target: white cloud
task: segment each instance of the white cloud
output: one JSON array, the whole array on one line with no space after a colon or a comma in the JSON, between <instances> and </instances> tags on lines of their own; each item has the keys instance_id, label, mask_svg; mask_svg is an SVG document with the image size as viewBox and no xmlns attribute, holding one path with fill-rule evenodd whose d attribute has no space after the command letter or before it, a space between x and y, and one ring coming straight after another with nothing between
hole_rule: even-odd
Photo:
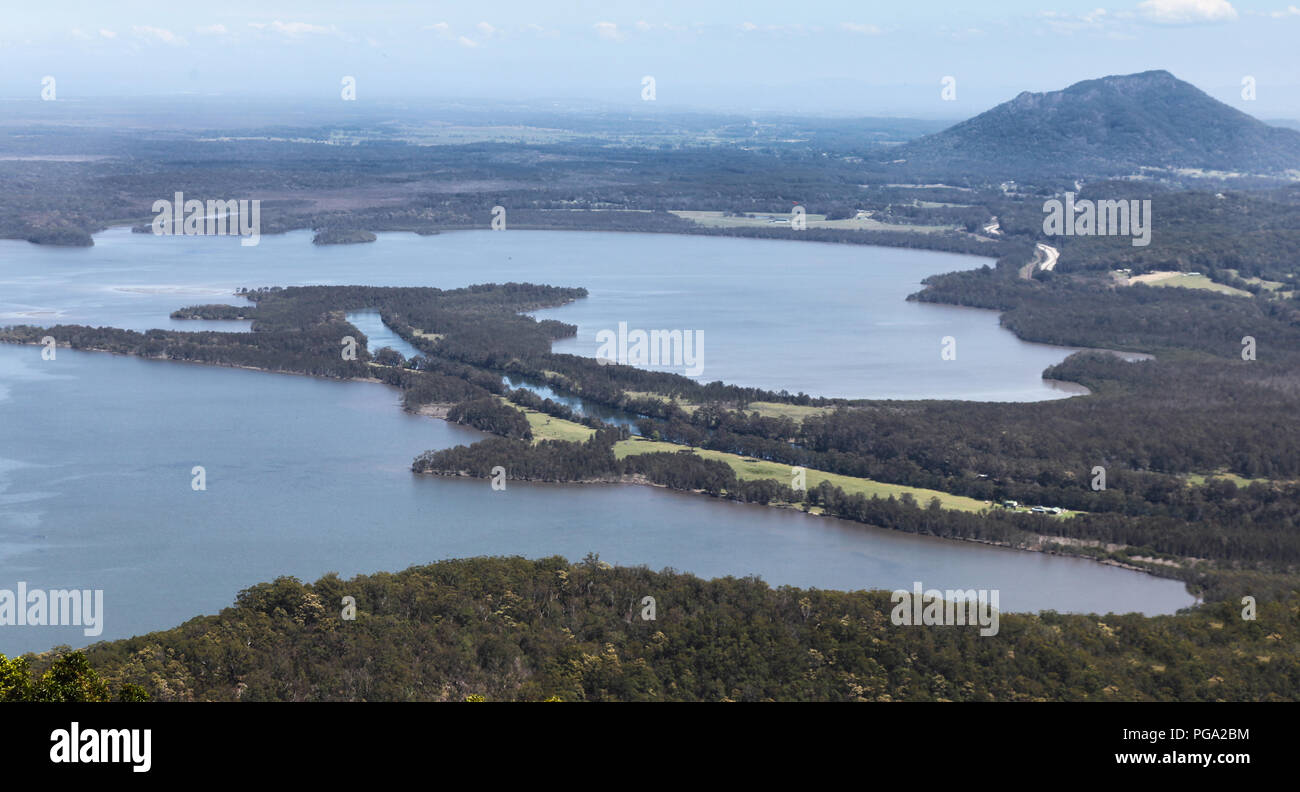
<instances>
[{"instance_id":1,"label":"white cloud","mask_svg":"<svg viewBox=\"0 0 1300 792\"><path fill-rule=\"evenodd\" d=\"M153 39L174 46L184 46L188 44L183 37L179 37L170 30L158 28L150 26L132 26L132 32L139 37Z\"/></svg>"},{"instance_id":2,"label":"white cloud","mask_svg":"<svg viewBox=\"0 0 1300 792\"><path fill-rule=\"evenodd\" d=\"M457 33L453 31L449 23L444 21L422 27L423 30L433 31L440 39L457 42L460 46L471 49L480 47L479 41ZM502 33L501 29L486 22L480 22L475 27L482 37L491 37Z\"/></svg>"},{"instance_id":3,"label":"white cloud","mask_svg":"<svg viewBox=\"0 0 1300 792\"><path fill-rule=\"evenodd\" d=\"M1066 34L1089 29L1097 29L1105 26L1109 20L1126 15L1122 13L1112 16L1106 9L1097 8L1089 12L1079 14L1051 11L1040 12L1040 17L1053 32Z\"/></svg>"},{"instance_id":4,"label":"white cloud","mask_svg":"<svg viewBox=\"0 0 1300 792\"><path fill-rule=\"evenodd\" d=\"M226 27L222 24L215 24L213 25L196 27L196 32L203 34L224 34L228 32Z\"/></svg>"},{"instance_id":5,"label":"white cloud","mask_svg":"<svg viewBox=\"0 0 1300 792\"><path fill-rule=\"evenodd\" d=\"M819 26L806 26L800 23L790 24L778 24L756 25L750 21L740 24L739 29L746 34L757 31L777 35L804 35L822 32L823 28ZM872 26L861 26L866 29ZM866 32L864 29L857 32Z\"/></svg>"},{"instance_id":6,"label":"white cloud","mask_svg":"<svg viewBox=\"0 0 1300 792\"><path fill-rule=\"evenodd\" d=\"M71 35L76 38L84 40L88 40L93 38L80 29L75 28L71 30Z\"/></svg>"},{"instance_id":7,"label":"white cloud","mask_svg":"<svg viewBox=\"0 0 1300 792\"><path fill-rule=\"evenodd\" d=\"M1237 19L1238 15L1234 7L1226 0L1143 0L1137 7L1140 13L1150 21L1166 24L1181 24L1231 21Z\"/></svg>"},{"instance_id":8,"label":"white cloud","mask_svg":"<svg viewBox=\"0 0 1300 792\"><path fill-rule=\"evenodd\" d=\"M1274 18L1281 18L1289 16L1300 16L1300 7L1291 4L1286 10L1271 12L1269 15Z\"/></svg>"},{"instance_id":9,"label":"white cloud","mask_svg":"<svg viewBox=\"0 0 1300 792\"><path fill-rule=\"evenodd\" d=\"M612 22L597 22L594 26L599 37L609 40L621 40L624 36L619 30L617 24Z\"/></svg>"},{"instance_id":10,"label":"white cloud","mask_svg":"<svg viewBox=\"0 0 1300 792\"><path fill-rule=\"evenodd\" d=\"M553 39L561 35L559 30L553 29L548 29L540 25L533 23L522 25L522 30L532 33L540 37Z\"/></svg>"},{"instance_id":11,"label":"white cloud","mask_svg":"<svg viewBox=\"0 0 1300 792\"><path fill-rule=\"evenodd\" d=\"M100 29L98 32L101 37L108 39L112 39L116 38L118 34L114 31L106 29Z\"/></svg>"},{"instance_id":12,"label":"white cloud","mask_svg":"<svg viewBox=\"0 0 1300 792\"><path fill-rule=\"evenodd\" d=\"M270 23L249 23L249 27L259 30L269 30L293 37L309 34L325 34L334 32L333 26L327 27L301 22L288 22L274 21Z\"/></svg>"},{"instance_id":13,"label":"white cloud","mask_svg":"<svg viewBox=\"0 0 1300 792\"><path fill-rule=\"evenodd\" d=\"M879 35L882 31L877 25L847 22L843 22L838 26L843 30L850 32L867 35Z\"/></svg>"},{"instance_id":14,"label":"white cloud","mask_svg":"<svg viewBox=\"0 0 1300 792\"><path fill-rule=\"evenodd\" d=\"M425 26L421 29L432 31L441 39L449 41L459 41L463 46L472 47L477 46L477 42L472 41L464 36L459 36L452 31L450 25L444 21Z\"/></svg>"}]
</instances>

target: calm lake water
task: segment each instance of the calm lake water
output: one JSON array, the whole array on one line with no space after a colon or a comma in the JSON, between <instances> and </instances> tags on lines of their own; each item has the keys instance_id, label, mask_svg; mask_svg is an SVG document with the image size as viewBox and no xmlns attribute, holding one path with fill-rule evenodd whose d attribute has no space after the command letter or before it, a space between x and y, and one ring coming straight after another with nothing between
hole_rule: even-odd
<instances>
[{"instance_id":1,"label":"calm lake water","mask_svg":"<svg viewBox=\"0 0 1300 792\"><path fill-rule=\"evenodd\" d=\"M629 330L671 329L704 331L704 367L699 379L821 395L866 398L950 398L1015 401L1057 398L1077 393L1079 388L1043 382L1041 372L1073 350L1023 342L999 327L996 312L905 302L927 275L982 266L990 259L945 253L860 246L652 234L524 231L467 231L422 238L413 234L383 234L372 244L316 247L307 231L263 237L257 247L240 247L236 238L136 235L123 227L100 234L90 249L53 248L0 239L0 323L112 325L140 330L161 327L198 330L200 322L168 319L169 312L185 304L240 301L230 296L235 287L315 284L458 287L485 282L527 281L588 288L589 298L536 315L578 324L578 337L556 343L555 351L596 356L598 332L627 323ZM202 322L202 329L247 329L246 322ZM943 338L956 340L956 360L941 359Z\"/></svg>"},{"instance_id":2,"label":"calm lake water","mask_svg":"<svg viewBox=\"0 0 1300 792\"><path fill-rule=\"evenodd\" d=\"M345 314L346 319L365 334L367 338L367 348L372 354L385 347L389 347L400 353L408 359L421 354L419 350L403 339L384 324L378 311L360 311Z\"/></svg>"},{"instance_id":3,"label":"calm lake water","mask_svg":"<svg viewBox=\"0 0 1300 792\"><path fill-rule=\"evenodd\" d=\"M401 412L397 390L382 386L59 350L56 361L42 361L39 348L0 345L0 588L91 588L105 591L104 640L164 628L228 605L240 588L287 573L308 580L332 570L347 576L474 554L582 557L592 551L612 563L669 567L706 576L757 574L770 583L840 589L909 588L915 579L937 588L998 588L1004 610L1171 612L1194 602L1180 584L1085 561L898 534L850 523L645 487L529 485L515 482L495 493L485 481L417 477L409 472L410 459L423 450L473 442L478 432ZM803 259L824 277L790 280L784 305L801 304L803 291L875 295L866 311L885 315L883 292L898 302L925 274L977 264L979 259L881 249L645 235L524 232L383 236L375 245L316 248L305 233L263 238L259 248L241 248L231 239L157 238L112 230L92 249L64 250L0 241L0 324L73 322L131 327L246 327L246 323L172 322L169 311L195 302L226 302L236 286L348 283L451 286L520 279L589 287L591 299L553 312L587 329L608 320L671 328L671 320L651 322L631 301L594 319L574 319L604 300L619 301L615 268L629 271L623 292L635 292L640 266L662 254L706 270L714 260L772 268L800 250L768 254L762 248L816 248ZM902 304L922 316L926 336L958 335L959 355L1012 338L1002 351L1037 371L1065 354L1062 350L1019 344L986 313ZM784 322L773 308L722 307L698 314L709 344L767 345L778 360L792 338L812 338L817 333ZM78 628L0 627L0 653L91 643ZM856 396L903 388L903 374L876 377L855 380ZM849 350L811 347L807 355L832 370ZM730 365L759 377L761 359L743 357ZM207 491L191 489L193 466L206 468ZM701 289L723 301L722 280L704 279ZM853 310L826 310L809 315L850 321ZM882 346L867 330L855 349ZM711 345L707 378L742 379L715 372ZM892 273L877 288L869 286L875 273ZM731 330L719 316L751 323ZM754 384L777 387L778 372Z\"/></svg>"}]
</instances>

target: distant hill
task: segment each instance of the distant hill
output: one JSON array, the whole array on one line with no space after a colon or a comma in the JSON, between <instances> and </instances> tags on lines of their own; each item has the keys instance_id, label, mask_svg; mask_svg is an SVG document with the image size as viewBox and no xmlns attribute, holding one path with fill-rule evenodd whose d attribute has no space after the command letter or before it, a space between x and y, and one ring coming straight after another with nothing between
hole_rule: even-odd
<instances>
[{"instance_id":1,"label":"distant hill","mask_svg":"<svg viewBox=\"0 0 1300 792\"><path fill-rule=\"evenodd\" d=\"M1271 126L1211 97L1194 86L1162 70L1082 81L1058 92L1026 93L950 128L899 147L892 153L919 167L938 167L967 172L1115 174L1131 172L1142 166L1256 173L1272 173L1300 167L1300 131Z\"/></svg>"}]
</instances>

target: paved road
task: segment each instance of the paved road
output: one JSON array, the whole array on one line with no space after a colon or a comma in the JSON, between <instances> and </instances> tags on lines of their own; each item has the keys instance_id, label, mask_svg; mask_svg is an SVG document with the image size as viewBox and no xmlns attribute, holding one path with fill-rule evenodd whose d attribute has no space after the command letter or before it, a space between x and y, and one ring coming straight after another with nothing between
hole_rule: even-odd
<instances>
[{"instance_id":1,"label":"paved road","mask_svg":"<svg viewBox=\"0 0 1300 792\"><path fill-rule=\"evenodd\" d=\"M1039 242L1036 246L1036 250L1043 254L1044 259L1041 263L1041 269L1047 271L1053 271L1059 257L1059 251L1053 247Z\"/></svg>"},{"instance_id":2,"label":"paved road","mask_svg":"<svg viewBox=\"0 0 1300 792\"><path fill-rule=\"evenodd\" d=\"M1019 274L1022 279L1031 279L1036 268L1048 271L1053 270L1059 257L1059 252L1056 248L1042 243L1037 243L1035 250L1034 258L1020 269Z\"/></svg>"}]
</instances>

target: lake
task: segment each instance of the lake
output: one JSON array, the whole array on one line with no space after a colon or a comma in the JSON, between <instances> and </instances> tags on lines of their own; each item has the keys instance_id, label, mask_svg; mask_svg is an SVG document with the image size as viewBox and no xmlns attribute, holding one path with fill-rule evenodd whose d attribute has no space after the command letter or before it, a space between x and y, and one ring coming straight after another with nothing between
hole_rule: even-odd
<instances>
[{"instance_id":1,"label":"lake","mask_svg":"<svg viewBox=\"0 0 1300 792\"><path fill-rule=\"evenodd\" d=\"M832 519L633 485L550 485L515 482L497 493L484 481L414 476L408 464L420 451L472 442L484 435L466 428L401 412L398 391L386 386L60 350L55 361L42 360L39 348L0 345L0 588L91 588L105 591L104 640L164 628L229 605L238 589L285 574L311 580L330 570L346 576L471 555L565 556L576 561L590 551L613 563L668 567L709 577L758 575L770 583L840 589L933 587L999 589L1004 610L1173 612L1194 602L1180 583L1086 561L901 534ZM247 323L172 322L166 314L185 303L230 301L225 295L238 286L350 283L455 286L492 280L526 280L520 272L473 265L472 246L483 244L485 261L524 256L534 261L532 280L592 288L589 299L552 313L585 312L615 290L585 282L573 257L592 263L603 254L622 268L648 246L669 239L679 256L745 258L754 246L805 246L801 243L561 232L471 232L438 236L384 235L374 246L313 247L305 233L263 238L259 248L240 248L234 239L156 238L113 230L98 237L96 248L67 250L0 241L0 322L107 324L137 329L223 325L242 330ZM910 269L914 280L952 265L970 266L976 259L906 251L809 245L829 257L837 276L869 281L874 266ZM910 305L928 315L925 334L964 325L973 349L1004 335L992 314ZM76 628L0 627L0 651L9 654L91 642ZM704 327L709 342L762 336L717 324L718 310ZM630 303L577 324L641 320ZM1034 347L1019 361L1034 367L1043 348L1060 360L1064 350ZM204 467L207 490L192 490L193 467ZM539 266L554 244L555 272ZM834 258L846 253L860 262L854 271ZM753 358L729 364L760 374ZM831 367L834 359L815 349L810 355ZM750 321L767 322L772 311L757 311ZM344 253L366 260L344 267ZM900 276L895 298L908 288Z\"/></svg>"},{"instance_id":2,"label":"lake","mask_svg":"<svg viewBox=\"0 0 1300 792\"><path fill-rule=\"evenodd\" d=\"M185 304L241 301L229 295L238 287L312 284L458 287L487 282L526 281L588 288L589 298L535 314L578 325L578 337L556 343L554 350L596 357L598 333L625 322L630 329L676 329L704 332L704 367L699 379L823 396L867 398L952 398L988 401L1031 401L1074 395L1080 387L1042 381L1041 372L1074 350L1023 342L999 326L996 312L905 301L927 275L982 266L990 259L938 252L832 244L654 234L529 231L463 231L427 237L404 233L383 234L373 244L312 246L310 231L263 237L257 247L241 247L235 238L174 236L160 237L117 228L97 235L95 248L53 248L0 239L0 323L109 325L138 330L154 328L247 330L247 322L202 322L168 319L169 312ZM955 340L956 359L941 358L943 338Z\"/></svg>"}]
</instances>

